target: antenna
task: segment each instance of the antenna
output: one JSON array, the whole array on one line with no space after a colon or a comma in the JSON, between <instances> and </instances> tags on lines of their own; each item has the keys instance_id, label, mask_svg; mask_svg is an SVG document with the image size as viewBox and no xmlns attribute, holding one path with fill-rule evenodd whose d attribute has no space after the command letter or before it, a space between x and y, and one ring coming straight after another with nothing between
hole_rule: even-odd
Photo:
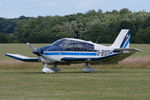
<instances>
[{"instance_id":1,"label":"antenna","mask_svg":"<svg viewBox=\"0 0 150 100\"><path fill-rule=\"evenodd\" d=\"M97 43L100 37L100 35L99 35L95 43Z\"/></svg>"}]
</instances>

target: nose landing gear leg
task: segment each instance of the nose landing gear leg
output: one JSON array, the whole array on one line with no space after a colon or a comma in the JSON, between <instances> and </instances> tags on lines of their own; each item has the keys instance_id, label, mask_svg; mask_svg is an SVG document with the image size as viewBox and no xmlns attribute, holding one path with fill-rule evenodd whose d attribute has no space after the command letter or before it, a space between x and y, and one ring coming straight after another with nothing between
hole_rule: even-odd
<instances>
[{"instance_id":1,"label":"nose landing gear leg","mask_svg":"<svg viewBox=\"0 0 150 100\"><path fill-rule=\"evenodd\" d=\"M58 68L57 69L57 64L54 64L54 66L50 68L49 68L47 63L45 63L42 69L42 72L47 73L55 73L61 70Z\"/></svg>"}]
</instances>

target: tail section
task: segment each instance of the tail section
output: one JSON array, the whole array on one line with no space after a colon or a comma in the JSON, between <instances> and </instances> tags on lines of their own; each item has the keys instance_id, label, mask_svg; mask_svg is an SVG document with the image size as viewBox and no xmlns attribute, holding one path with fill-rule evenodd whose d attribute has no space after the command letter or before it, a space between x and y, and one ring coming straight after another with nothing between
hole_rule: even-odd
<instances>
[{"instance_id":1,"label":"tail section","mask_svg":"<svg viewBox=\"0 0 150 100\"><path fill-rule=\"evenodd\" d=\"M129 29L122 29L114 42L111 47L114 48L129 48L130 40L130 33Z\"/></svg>"}]
</instances>

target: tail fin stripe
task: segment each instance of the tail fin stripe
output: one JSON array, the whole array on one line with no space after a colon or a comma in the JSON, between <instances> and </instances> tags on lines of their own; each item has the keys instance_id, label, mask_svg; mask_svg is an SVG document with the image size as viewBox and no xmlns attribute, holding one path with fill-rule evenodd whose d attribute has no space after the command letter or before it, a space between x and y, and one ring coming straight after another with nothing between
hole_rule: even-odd
<instances>
[{"instance_id":1,"label":"tail fin stripe","mask_svg":"<svg viewBox=\"0 0 150 100\"><path fill-rule=\"evenodd\" d=\"M130 35L129 38L128 37L126 44L125 42L124 48L128 47L127 46L130 42Z\"/></svg>"},{"instance_id":2,"label":"tail fin stripe","mask_svg":"<svg viewBox=\"0 0 150 100\"><path fill-rule=\"evenodd\" d=\"M128 39L130 38L130 30L126 35L123 41L120 46L120 48L124 48L123 47Z\"/></svg>"},{"instance_id":3,"label":"tail fin stripe","mask_svg":"<svg viewBox=\"0 0 150 100\"><path fill-rule=\"evenodd\" d=\"M122 29L114 42L111 46L113 48L129 48L130 40L130 30L128 29Z\"/></svg>"}]
</instances>

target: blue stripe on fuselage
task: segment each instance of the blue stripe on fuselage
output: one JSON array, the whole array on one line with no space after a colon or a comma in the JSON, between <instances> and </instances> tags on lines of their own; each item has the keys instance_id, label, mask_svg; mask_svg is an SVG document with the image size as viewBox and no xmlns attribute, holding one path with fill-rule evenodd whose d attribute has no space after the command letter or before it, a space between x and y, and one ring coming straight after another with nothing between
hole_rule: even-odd
<instances>
[{"instance_id":1,"label":"blue stripe on fuselage","mask_svg":"<svg viewBox=\"0 0 150 100\"><path fill-rule=\"evenodd\" d=\"M106 58L107 58L121 54L123 53L116 53L114 54L113 54L101 57L93 58L80 58L66 57L65 57L60 60L69 61L73 61L82 60L80 61L85 60L100 60Z\"/></svg>"},{"instance_id":2,"label":"blue stripe on fuselage","mask_svg":"<svg viewBox=\"0 0 150 100\"><path fill-rule=\"evenodd\" d=\"M91 52L93 53L87 52L45 52L44 55L68 55L81 56L96 56L96 52Z\"/></svg>"}]
</instances>

